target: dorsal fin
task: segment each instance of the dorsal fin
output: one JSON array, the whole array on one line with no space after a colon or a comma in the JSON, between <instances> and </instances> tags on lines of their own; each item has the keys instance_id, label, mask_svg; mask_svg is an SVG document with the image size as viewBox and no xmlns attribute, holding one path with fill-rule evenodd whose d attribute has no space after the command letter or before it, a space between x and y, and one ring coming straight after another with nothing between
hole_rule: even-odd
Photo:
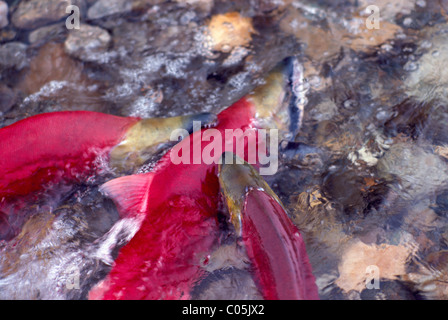
<instances>
[{"instance_id":1,"label":"dorsal fin","mask_svg":"<svg viewBox=\"0 0 448 320\"><path fill-rule=\"evenodd\" d=\"M154 175L152 172L144 174L138 174L117 178L107 182L100 187L100 191L113 200L116 204L122 218L131 215L137 215L141 213L146 213L148 207L149 191Z\"/></svg>"}]
</instances>

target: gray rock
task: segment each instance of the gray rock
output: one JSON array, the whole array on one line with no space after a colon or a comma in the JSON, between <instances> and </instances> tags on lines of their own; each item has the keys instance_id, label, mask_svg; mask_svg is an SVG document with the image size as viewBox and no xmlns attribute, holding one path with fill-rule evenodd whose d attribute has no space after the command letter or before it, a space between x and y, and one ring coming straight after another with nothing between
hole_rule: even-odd
<instances>
[{"instance_id":1,"label":"gray rock","mask_svg":"<svg viewBox=\"0 0 448 320\"><path fill-rule=\"evenodd\" d=\"M0 1L0 28L4 28L5 27L9 24L8 17L8 6L6 2L2 1Z\"/></svg>"},{"instance_id":2,"label":"gray rock","mask_svg":"<svg viewBox=\"0 0 448 320\"><path fill-rule=\"evenodd\" d=\"M448 166L439 156L428 151L421 147L408 143L398 143L393 145L379 161L377 167L379 176L388 180L394 180L398 182L398 187L395 191L404 198L416 199L430 195L446 186L448 179Z\"/></svg>"},{"instance_id":3,"label":"gray rock","mask_svg":"<svg viewBox=\"0 0 448 320\"><path fill-rule=\"evenodd\" d=\"M330 120L334 118L334 117L337 113L337 106L332 100L328 99L321 102L312 108L309 113L311 118L316 121L321 121Z\"/></svg>"},{"instance_id":4,"label":"gray rock","mask_svg":"<svg viewBox=\"0 0 448 320\"><path fill-rule=\"evenodd\" d=\"M3 113L9 111L10 109L14 104L16 100L16 95L13 90L6 86L2 84L0 84L0 112Z\"/></svg>"},{"instance_id":5,"label":"gray rock","mask_svg":"<svg viewBox=\"0 0 448 320\"><path fill-rule=\"evenodd\" d=\"M405 81L407 94L416 100L423 103L434 100L442 102L446 104L448 101L448 94L445 89L448 84L448 75L443 71L448 62L448 36L446 32L438 30L438 28L434 28L433 34L426 35L425 39L431 41L431 49L424 53L416 62L412 61L408 61L404 68L409 74ZM417 45L421 47L418 43Z\"/></svg>"},{"instance_id":6,"label":"gray rock","mask_svg":"<svg viewBox=\"0 0 448 320\"><path fill-rule=\"evenodd\" d=\"M131 11L133 6L132 1L126 0L99 0L91 7L90 7L87 13L87 17L90 19L96 19L115 14L120 13L125 13Z\"/></svg>"},{"instance_id":7,"label":"gray rock","mask_svg":"<svg viewBox=\"0 0 448 320\"><path fill-rule=\"evenodd\" d=\"M57 23L59 24L55 24L39 28L33 31L29 34L28 39L31 44L33 44L41 42L45 42L51 39L57 38L66 34L68 30L65 25L65 23Z\"/></svg>"},{"instance_id":8,"label":"gray rock","mask_svg":"<svg viewBox=\"0 0 448 320\"><path fill-rule=\"evenodd\" d=\"M87 17L90 19L97 19L114 15L118 14L123 14L127 13L131 11L136 12L143 12L155 5L167 1L165 0L98 0L90 7L87 13Z\"/></svg>"},{"instance_id":9,"label":"gray rock","mask_svg":"<svg viewBox=\"0 0 448 320\"><path fill-rule=\"evenodd\" d=\"M28 63L26 53L27 45L19 42L10 42L0 46L0 70L2 71L9 68L14 68L19 71L29 64Z\"/></svg>"},{"instance_id":10,"label":"gray rock","mask_svg":"<svg viewBox=\"0 0 448 320\"><path fill-rule=\"evenodd\" d=\"M224 269L213 273L203 280L201 284L193 290L192 295L193 300L259 300L263 299L250 273L246 270L234 269Z\"/></svg>"},{"instance_id":11,"label":"gray rock","mask_svg":"<svg viewBox=\"0 0 448 320\"><path fill-rule=\"evenodd\" d=\"M80 29L75 29L71 30L64 44L65 51L70 55L84 61L93 62L101 62L107 59L107 53L111 40L110 34L105 30L99 27L85 24L81 24Z\"/></svg>"},{"instance_id":12,"label":"gray rock","mask_svg":"<svg viewBox=\"0 0 448 320\"><path fill-rule=\"evenodd\" d=\"M13 14L11 20L15 27L22 29L32 29L40 27L50 23L58 21L69 15L66 10L69 5L76 5L81 9L83 6L83 0L48 0L44 1L38 0L25 0L21 1L17 9Z\"/></svg>"}]
</instances>

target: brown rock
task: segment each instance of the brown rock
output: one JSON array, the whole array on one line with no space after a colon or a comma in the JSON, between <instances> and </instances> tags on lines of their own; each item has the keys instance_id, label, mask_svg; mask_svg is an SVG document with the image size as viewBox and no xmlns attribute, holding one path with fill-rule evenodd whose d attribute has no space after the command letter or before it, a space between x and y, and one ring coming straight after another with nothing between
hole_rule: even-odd
<instances>
[{"instance_id":1,"label":"brown rock","mask_svg":"<svg viewBox=\"0 0 448 320\"><path fill-rule=\"evenodd\" d=\"M42 86L51 81L69 81L77 83L82 82L84 79L82 72L82 66L77 62L70 58L64 51L61 44L49 43L41 47L37 56L32 59L30 63L30 69L22 82L20 83L19 88L27 94L31 94L39 91Z\"/></svg>"},{"instance_id":2,"label":"brown rock","mask_svg":"<svg viewBox=\"0 0 448 320\"><path fill-rule=\"evenodd\" d=\"M415 253L416 247L409 245L391 245L387 244L379 245L368 245L360 241L356 241L346 249L342 256L341 262L339 266L339 277L336 281L337 285L346 292L354 290L359 292L366 288L366 284L367 276L366 271L367 267L372 266L378 267L380 279L396 279L400 276L406 275L406 264L411 255Z\"/></svg>"},{"instance_id":3,"label":"brown rock","mask_svg":"<svg viewBox=\"0 0 448 320\"><path fill-rule=\"evenodd\" d=\"M106 52L111 41L111 37L107 31L99 27L85 24L81 24L80 29L75 29L71 30L64 44L65 51L70 55L85 61L98 61L102 59L101 54Z\"/></svg>"},{"instance_id":4,"label":"brown rock","mask_svg":"<svg viewBox=\"0 0 448 320\"><path fill-rule=\"evenodd\" d=\"M224 14L219 14L212 17L208 25L208 33L211 49L216 51L229 52L236 47L249 45L252 39L252 35L255 31L252 25L252 19L248 17L243 17L237 12L231 12Z\"/></svg>"},{"instance_id":5,"label":"brown rock","mask_svg":"<svg viewBox=\"0 0 448 320\"><path fill-rule=\"evenodd\" d=\"M81 0L48 0L44 1L38 0L25 0L21 1L17 9L13 14L11 19L14 26L20 29L32 29L46 25L46 24L58 21L69 15L66 11L68 5L76 5L80 8L83 4Z\"/></svg>"}]
</instances>

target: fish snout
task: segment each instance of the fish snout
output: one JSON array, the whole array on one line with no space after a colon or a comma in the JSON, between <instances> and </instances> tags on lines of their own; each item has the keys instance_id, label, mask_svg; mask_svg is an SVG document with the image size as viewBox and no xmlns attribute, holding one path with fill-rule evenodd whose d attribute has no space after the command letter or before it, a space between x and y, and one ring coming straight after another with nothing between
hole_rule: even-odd
<instances>
[{"instance_id":1,"label":"fish snout","mask_svg":"<svg viewBox=\"0 0 448 320\"><path fill-rule=\"evenodd\" d=\"M110 166L121 171L130 171L142 165L158 152L161 150L163 145L172 142L177 142L179 137L184 137L205 127L215 126L217 122L217 116L210 113L199 113L190 115L162 118L155 118L141 119L128 130L121 142L114 147L110 153Z\"/></svg>"}]
</instances>

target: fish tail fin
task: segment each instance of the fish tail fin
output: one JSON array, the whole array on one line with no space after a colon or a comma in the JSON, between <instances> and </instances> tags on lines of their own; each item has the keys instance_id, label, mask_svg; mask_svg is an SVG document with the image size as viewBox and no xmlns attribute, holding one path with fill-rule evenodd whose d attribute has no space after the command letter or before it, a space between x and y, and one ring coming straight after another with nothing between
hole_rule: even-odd
<instances>
[{"instance_id":1,"label":"fish tail fin","mask_svg":"<svg viewBox=\"0 0 448 320\"><path fill-rule=\"evenodd\" d=\"M125 176L108 181L100 187L100 191L114 201L118 208L121 217L132 215L137 215L141 213L146 213L148 206L149 191L154 175L151 171L150 173Z\"/></svg>"}]
</instances>

